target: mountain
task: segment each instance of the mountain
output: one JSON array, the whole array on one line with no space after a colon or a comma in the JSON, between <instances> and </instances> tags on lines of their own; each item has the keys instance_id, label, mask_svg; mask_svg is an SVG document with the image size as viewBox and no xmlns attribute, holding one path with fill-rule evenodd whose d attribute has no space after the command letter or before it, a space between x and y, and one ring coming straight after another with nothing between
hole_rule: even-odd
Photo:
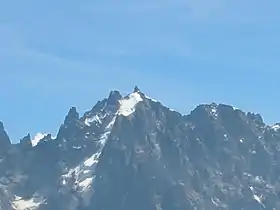
<instances>
[{"instance_id":1,"label":"mountain","mask_svg":"<svg viewBox=\"0 0 280 210\"><path fill-rule=\"evenodd\" d=\"M188 115L183 115L146 96L136 86L133 92L124 97L117 91L112 91L106 99L97 102L93 108L80 116L75 107L70 109L55 138L50 134L42 137L38 144L33 144L29 134L20 140L18 144L11 143L2 123L0 123L0 210L168 210L276 210L280 208L280 123L273 126L266 125L259 114L247 113L228 105L215 103L199 105Z\"/></svg>"}]
</instances>

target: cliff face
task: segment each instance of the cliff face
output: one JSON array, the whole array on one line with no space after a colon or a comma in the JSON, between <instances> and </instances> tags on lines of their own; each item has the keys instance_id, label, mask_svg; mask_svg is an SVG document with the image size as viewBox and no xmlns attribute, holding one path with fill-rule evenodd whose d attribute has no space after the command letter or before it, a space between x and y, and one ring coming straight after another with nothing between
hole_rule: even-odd
<instances>
[{"instance_id":1,"label":"cliff face","mask_svg":"<svg viewBox=\"0 0 280 210\"><path fill-rule=\"evenodd\" d=\"M265 125L260 115L244 112L227 105L219 104L200 105L187 116L171 110L159 102L149 98L136 87L132 93L124 97L117 91L112 91L107 98L98 103L81 117L75 108L71 108L55 139L48 134L34 147L30 142L30 136L25 137L20 144L12 146L1 122L0 132L0 209L7 210L13 209L18 210L59 210L63 209L76 210L144 210L183 210L190 209L205 210L220 209L237 210L280 209L280 178L280 128L278 124L271 126Z\"/></svg>"},{"instance_id":2,"label":"cliff face","mask_svg":"<svg viewBox=\"0 0 280 210\"><path fill-rule=\"evenodd\" d=\"M9 138L4 128L4 126L2 122L0 120L0 156L4 153L8 151L10 146L11 146L11 143Z\"/></svg>"}]
</instances>

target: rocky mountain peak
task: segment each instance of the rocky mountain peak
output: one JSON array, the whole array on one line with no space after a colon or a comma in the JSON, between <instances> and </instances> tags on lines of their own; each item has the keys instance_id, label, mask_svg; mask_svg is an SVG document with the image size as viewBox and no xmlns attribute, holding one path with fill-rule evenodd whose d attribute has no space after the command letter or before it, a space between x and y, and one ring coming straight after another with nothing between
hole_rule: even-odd
<instances>
[{"instance_id":1,"label":"rocky mountain peak","mask_svg":"<svg viewBox=\"0 0 280 210\"><path fill-rule=\"evenodd\" d=\"M28 149L32 148L31 136L29 132L28 134L21 139L20 142L21 147L26 148L24 149Z\"/></svg>"},{"instance_id":2,"label":"rocky mountain peak","mask_svg":"<svg viewBox=\"0 0 280 210\"><path fill-rule=\"evenodd\" d=\"M111 105L117 105L120 99L121 101L122 97L122 96L119 91L113 90L115 91L111 91L108 98L108 104Z\"/></svg>"},{"instance_id":3,"label":"rocky mountain peak","mask_svg":"<svg viewBox=\"0 0 280 210\"><path fill-rule=\"evenodd\" d=\"M188 115L183 115L164 106L161 103L146 97L136 85L133 92L124 97L117 91L111 91L108 98L98 102L93 108L80 117L75 107L70 109L56 139L52 139L50 135L45 136L35 147L17 147L10 154L0 156L0 210L47 210L60 209L83 210L132 210L183 210L188 209L211 210L264 210L280 209L280 166L280 145L279 124L270 127L265 125L260 114L246 113L229 105L215 103L199 105ZM21 140L22 144L30 142L30 134ZM0 124L0 134L4 129Z\"/></svg>"},{"instance_id":4,"label":"rocky mountain peak","mask_svg":"<svg viewBox=\"0 0 280 210\"><path fill-rule=\"evenodd\" d=\"M31 142L31 136L29 132L28 134L21 139L21 141L24 141Z\"/></svg>"},{"instance_id":5,"label":"rocky mountain peak","mask_svg":"<svg viewBox=\"0 0 280 210\"><path fill-rule=\"evenodd\" d=\"M71 124L73 122L77 121L79 118L79 113L77 111L76 107L71 107L70 110L69 110L64 122L64 124Z\"/></svg>"},{"instance_id":6,"label":"rocky mountain peak","mask_svg":"<svg viewBox=\"0 0 280 210\"><path fill-rule=\"evenodd\" d=\"M77 111L76 107L71 107L69 111L68 112L67 116L65 118L63 125L62 124L57 135L57 139L61 140L70 139L74 136L75 136L77 132L81 129L79 118L79 114Z\"/></svg>"},{"instance_id":7,"label":"rocky mountain peak","mask_svg":"<svg viewBox=\"0 0 280 210\"><path fill-rule=\"evenodd\" d=\"M7 150L8 148L11 144L9 137L7 133L4 128L4 124L0 121L0 152L3 151Z\"/></svg>"},{"instance_id":8,"label":"rocky mountain peak","mask_svg":"<svg viewBox=\"0 0 280 210\"><path fill-rule=\"evenodd\" d=\"M265 124L261 115L257 113L254 113L248 112L247 115L250 120L260 125L263 125L264 127Z\"/></svg>"},{"instance_id":9,"label":"rocky mountain peak","mask_svg":"<svg viewBox=\"0 0 280 210\"><path fill-rule=\"evenodd\" d=\"M141 92L138 86L136 84L133 91L135 94L137 92Z\"/></svg>"}]
</instances>

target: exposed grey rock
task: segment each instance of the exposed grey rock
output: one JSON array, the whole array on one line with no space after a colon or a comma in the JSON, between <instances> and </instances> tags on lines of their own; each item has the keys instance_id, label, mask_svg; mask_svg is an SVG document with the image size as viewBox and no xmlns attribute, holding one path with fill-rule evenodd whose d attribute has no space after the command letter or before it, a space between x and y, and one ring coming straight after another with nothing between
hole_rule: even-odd
<instances>
[{"instance_id":1,"label":"exposed grey rock","mask_svg":"<svg viewBox=\"0 0 280 210\"><path fill-rule=\"evenodd\" d=\"M0 161L0 210L6 210L14 209L55 210L67 209L74 210L144 210L184 210L188 209L207 210L243 210L280 209L280 123L273 126L266 125L259 114L247 113L228 105L215 103L199 105L188 115L183 115L164 106L159 102L145 97L137 86L129 96L124 97L117 91L112 91L107 98L99 102L90 110L80 117L75 107L71 108L55 139L49 135L45 136L34 148L31 143L30 135L25 136L18 145L11 145L2 123L0 123L0 143L2 154Z\"/></svg>"},{"instance_id":2,"label":"exposed grey rock","mask_svg":"<svg viewBox=\"0 0 280 210\"><path fill-rule=\"evenodd\" d=\"M6 132L4 128L4 126L2 122L0 120L0 157L1 155L1 154L7 151L11 145L11 143L9 137Z\"/></svg>"}]
</instances>

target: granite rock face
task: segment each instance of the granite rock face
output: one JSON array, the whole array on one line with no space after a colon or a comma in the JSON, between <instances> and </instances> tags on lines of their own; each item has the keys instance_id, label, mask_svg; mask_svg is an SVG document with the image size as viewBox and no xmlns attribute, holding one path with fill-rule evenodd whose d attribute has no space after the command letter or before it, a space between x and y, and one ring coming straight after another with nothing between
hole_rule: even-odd
<instances>
[{"instance_id":1,"label":"granite rock face","mask_svg":"<svg viewBox=\"0 0 280 210\"><path fill-rule=\"evenodd\" d=\"M70 109L55 138L50 135L44 136L36 146L32 145L30 135L23 138L19 144L11 144L2 122L0 126L0 210L132 210L196 210L243 210L280 209L280 123L270 126L266 125L259 114L247 113L228 105L215 103L200 105L188 115L183 115L164 106L159 102L148 97L136 86L132 93L124 97L117 91L112 91L107 98L98 102L92 109L80 116L74 107Z\"/></svg>"},{"instance_id":2,"label":"granite rock face","mask_svg":"<svg viewBox=\"0 0 280 210\"><path fill-rule=\"evenodd\" d=\"M9 138L4 128L4 126L2 122L0 120L0 157L1 155L1 154L6 153L9 148L11 145L10 139Z\"/></svg>"}]
</instances>

